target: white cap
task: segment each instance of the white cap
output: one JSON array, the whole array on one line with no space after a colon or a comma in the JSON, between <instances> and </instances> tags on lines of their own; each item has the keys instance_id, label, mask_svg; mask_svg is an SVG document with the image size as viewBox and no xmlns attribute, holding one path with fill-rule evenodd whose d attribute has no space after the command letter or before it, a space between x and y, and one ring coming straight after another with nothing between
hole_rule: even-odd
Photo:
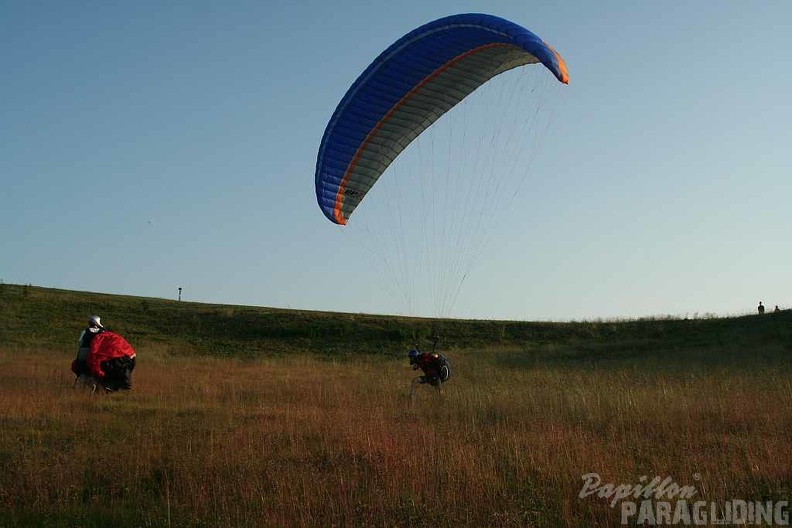
<instances>
[{"instance_id":1,"label":"white cap","mask_svg":"<svg viewBox=\"0 0 792 528\"><path fill-rule=\"evenodd\" d=\"M91 315L88 319L89 324L94 325L100 327L102 327L100 317L96 315Z\"/></svg>"}]
</instances>

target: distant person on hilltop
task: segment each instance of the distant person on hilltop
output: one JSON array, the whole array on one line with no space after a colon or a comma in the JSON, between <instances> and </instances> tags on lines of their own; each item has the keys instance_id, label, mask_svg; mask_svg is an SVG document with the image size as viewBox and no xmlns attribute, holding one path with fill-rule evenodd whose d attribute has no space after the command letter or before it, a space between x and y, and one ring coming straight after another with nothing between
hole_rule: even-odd
<instances>
[{"instance_id":1,"label":"distant person on hilltop","mask_svg":"<svg viewBox=\"0 0 792 528\"><path fill-rule=\"evenodd\" d=\"M422 353L413 347L408 353L409 362L413 370L421 370L424 374L413 379L411 385L411 397L413 396L417 386L421 384L428 384L439 391L440 385L446 382L451 377L450 364L444 356L436 353Z\"/></svg>"},{"instance_id":2,"label":"distant person on hilltop","mask_svg":"<svg viewBox=\"0 0 792 528\"><path fill-rule=\"evenodd\" d=\"M774 313L776 313L780 312L779 306L777 305L775 305Z\"/></svg>"},{"instance_id":3,"label":"distant person on hilltop","mask_svg":"<svg viewBox=\"0 0 792 528\"><path fill-rule=\"evenodd\" d=\"M760 300L758 307L757 308L759 314L764 314L765 310L765 308Z\"/></svg>"}]
</instances>

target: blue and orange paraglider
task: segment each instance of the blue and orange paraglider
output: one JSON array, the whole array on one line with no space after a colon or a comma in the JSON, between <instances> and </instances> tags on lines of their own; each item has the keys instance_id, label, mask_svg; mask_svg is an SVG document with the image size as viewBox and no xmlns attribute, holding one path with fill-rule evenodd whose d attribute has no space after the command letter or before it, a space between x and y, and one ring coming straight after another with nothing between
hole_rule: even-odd
<instances>
[{"instance_id":1,"label":"blue and orange paraglider","mask_svg":"<svg viewBox=\"0 0 792 528\"><path fill-rule=\"evenodd\" d=\"M493 77L514 68L531 64L542 64L562 83L568 82L566 65L560 55L535 34L516 24L498 17L482 14L462 14L447 17L428 23L403 36L377 57L348 90L333 114L322 139L316 166L315 181L317 201L326 217L337 224L346 224L354 210L394 159L420 134L454 106Z\"/></svg>"},{"instance_id":2,"label":"blue and orange paraglider","mask_svg":"<svg viewBox=\"0 0 792 528\"><path fill-rule=\"evenodd\" d=\"M404 35L382 52L349 87L328 122L318 152L315 175L315 196L324 215L335 224L345 225L365 198L365 203L344 233L350 237L363 236L352 245L367 249L373 265L365 269L382 273L380 284L402 294L407 304L406 314L448 316L469 271L482 255L497 212L506 209L524 181L543 131L547 129L542 120L553 114L552 93L568 81L567 67L559 54L534 33L508 20L485 14L460 14L432 21ZM430 307L426 311L417 306L425 301Z\"/></svg>"}]
</instances>

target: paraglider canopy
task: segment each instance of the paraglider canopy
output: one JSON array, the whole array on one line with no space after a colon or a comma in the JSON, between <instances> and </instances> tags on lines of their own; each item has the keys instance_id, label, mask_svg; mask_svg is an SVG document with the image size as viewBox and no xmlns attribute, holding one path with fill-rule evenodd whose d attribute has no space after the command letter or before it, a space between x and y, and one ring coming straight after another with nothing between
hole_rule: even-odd
<instances>
[{"instance_id":1,"label":"paraglider canopy","mask_svg":"<svg viewBox=\"0 0 792 528\"><path fill-rule=\"evenodd\" d=\"M96 337L92 340L87 361L89 370L92 375L99 379L104 378L105 374L102 368L102 362L117 358L126 357L135 358L136 354L132 346L120 335L110 331L106 331L96 335Z\"/></svg>"},{"instance_id":2,"label":"paraglider canopy","mask_svg":"<svg viewBox=\"0 0 792 528\"><path fill-rule=\"evenodd\" d=\"M332 222L343 225L389 165L411 142L445 113L491 78L514 68L530 64L543 64L561 83L568 83L567 67L561 56L534 33L508 20L485 14L460 14L439 19L424 25L403 36L378 56L351 86L330 119L321 142L316 164L315 185L317 200L322 211Z\"/></svg>"}]
</instances>

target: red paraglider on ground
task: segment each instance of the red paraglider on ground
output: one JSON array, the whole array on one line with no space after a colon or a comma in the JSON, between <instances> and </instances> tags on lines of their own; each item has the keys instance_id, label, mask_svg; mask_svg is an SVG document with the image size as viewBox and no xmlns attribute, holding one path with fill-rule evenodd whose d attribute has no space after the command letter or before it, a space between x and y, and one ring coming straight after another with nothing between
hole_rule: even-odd
<instances>
[{"instance_id":1,"label":"red paraglider on ground","mask_svg":"<svg viewBox=\"0 0 792 528\"><path fill-rule=\"evenodd\" d=\"M119 358L135 358L136 354L132 346L120 335L110 331L106 331L97 335L91 343L91 350L87 360L90 373L95 377L101 380L105 378L107 374L102 368L102 364L111 360Z\"/></svg>"},{"instance_id":2,"label":"red paraglider on ground","mask_svg":"<svg viewBox=\"0 0 792 528\"><path fill-rule=\"evenodd\" d=\"M109 391L132 389L131 376L136 364L136 353L132 346L119 334L109 331L103 331L95 336L91 342L89 353L86 360L88 371L95 381L93 386L97 383ZM76 359L72 364L72 371L80 377L83 373L79 371Z\"/></svg>"}]
</instances>

